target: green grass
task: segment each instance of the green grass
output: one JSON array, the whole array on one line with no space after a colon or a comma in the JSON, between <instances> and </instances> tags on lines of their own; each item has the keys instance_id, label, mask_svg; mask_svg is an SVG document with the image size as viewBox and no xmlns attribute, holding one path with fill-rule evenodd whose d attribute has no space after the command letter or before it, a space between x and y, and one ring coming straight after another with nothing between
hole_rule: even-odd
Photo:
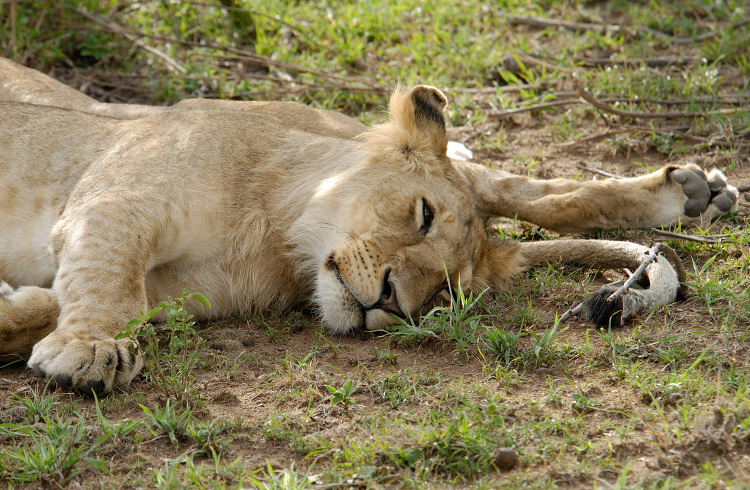
<instances>
[{"instance_id":1,"label":"green grass","mask_svg":"<svg viewBox=\"0 0 750 490\"><path fill-rule=\"evenodd\" d=\"M750 372L746 346L750 338L750 229L743 209L707 227L676 230L706 236L725 235L723 243L668 241L687 265L689 294L686 300L655 311L624 328L595 329L575 319L561 324L554 320L606 280L622 279L621 273L539 266L505 293L457 291L453 308L439 308L376 337L336 337L305 312L269 310L255 316L194 325L177 299L167 304L172 322L154 325L148 316L131 325L146 360L143 376L128 389L95 399L47 389L40 380L13 366L0 373L0 485L7 487L74 486L185 488L306 488L310 486L532 488L718 488L750 485L746 469L750 428ZM727 27L750 15L745 3L691 1L590 3L514 0L491 4L453 0L432 4L419 1L327 2L112 2L35 0L0 4L0 54L54 75L104 101L167 104L189 97L296 100L348 113L367 123L381 120L388 93L398 83L428 83L446 89L451 101L446 118L480 161L524 175L592 179L574 166L580 162L633 176L675 162L717 166L747 184L747 132L750 128L750 26ZM596 96L622 110L638 112L714 112L664 120L615 117L576 100L570 70ZM626 25L626 33L511 25L510 18L524 16ZM526 223L502 221L494 234L503 239L536 240L557 237ZM594 237L650 243L653 231L597 232ZM494 457L500 447L518 453L518 467L500 472ZM715 38L683 43L636 28L642 25L680 39L720 29ZM502 116L503 111L574 98L576 103ZM115 33L115 25L127 29L162 57ZM676 63L656 67L626 62L646 58L671 58ZM517 52L544 64L516 60L517 69L500 61ZM611 65L590 66L592 58L611 58ZM727 115L715 112L732 106L742 109ZM88 11L99 23L69 7Z\"/></svg>"}]
</instances>

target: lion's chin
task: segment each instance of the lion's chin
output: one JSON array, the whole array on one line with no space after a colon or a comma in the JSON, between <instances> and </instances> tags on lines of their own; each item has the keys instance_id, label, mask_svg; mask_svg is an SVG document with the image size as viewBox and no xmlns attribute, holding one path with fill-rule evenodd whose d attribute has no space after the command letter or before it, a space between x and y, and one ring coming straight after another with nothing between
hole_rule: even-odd
<instances>
[{"instance_id":1,"label":"lion's chin","mask_svg":"<svg viewBox=\"0 0 750 490\"><path fill-rule=\"evenodd\" d=\"M381 330L398 324L399 320L390 313L380 309L372 309L365 312L365 330L371 331L376 330Z\"/></svg>"}]
</instances>

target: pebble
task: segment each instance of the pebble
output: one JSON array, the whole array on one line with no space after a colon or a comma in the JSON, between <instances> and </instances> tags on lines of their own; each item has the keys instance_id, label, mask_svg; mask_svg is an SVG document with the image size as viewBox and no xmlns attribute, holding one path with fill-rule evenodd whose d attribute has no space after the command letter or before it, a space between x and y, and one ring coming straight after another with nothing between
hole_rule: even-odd
<instances>
[{"instance_id":1,"label":"pebble","mask_svg":"<svg viewBox=\"0 0 750 490\"><path fill-rule=\"evenodd\" d=\"M495 454L494 459L494 463L499 470L504 471L509 471L516 467L519 461L519 457L517 453L513 450L509 449L499 449Z\"/></svg>"}]
</instances>

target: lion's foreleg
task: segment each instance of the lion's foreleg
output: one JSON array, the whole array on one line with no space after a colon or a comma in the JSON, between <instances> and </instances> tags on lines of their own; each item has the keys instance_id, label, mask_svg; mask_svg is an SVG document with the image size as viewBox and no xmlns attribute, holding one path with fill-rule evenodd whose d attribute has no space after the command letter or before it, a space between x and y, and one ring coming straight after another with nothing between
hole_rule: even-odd
<instances>
[{"instance_id":1,"label":"lion's foreleg","mask_svg":"<svg viewBox=\"0 0 750 490\"><path fill-rule=\"evenodd\" d=\"M128 321L147 309L145 278L148 262L152 257L155 240L150 217L127 199L117 198L100 197L92 204L87 204L74 210L57 226L52 235L53 250L59 255L59 268L53 284L60 306L60 315L57 328L34 346L28 365L37 373L62 386L69 386L85 392L110 390L114 385L126 386L141 368L141 359L128 350L127 339L114 340L114 336L125 328Z\"/></svg>"},{"instance_id":2,"label":"lion's foreleg","mask_svg":"<svg viewBox=\"0 0 750 490\"><path fill-rule=\"evenodd\" d=\"M454 160L454 164L472 183L480 212L492 216L516 217L559 232L583 232L595 229L642 228L698 223L705 225L712 219L731 210L736 204L738 193L736 188L727 185L725 177L716 170L706 175L697 166L665 167L648 175L625 179L610 179L580 182L565 179L537 180L493 170L476 164Z\"/></svg>"},{"instance_id":3,"label":"lion's foreleg","mask_svg":"<svg viewBox=\"0 0 750 490\"><path fill-rule=\"evenodd\" d=\"M54 330L57 324L59 309L57 298L53 290L31 286L22 287L15 290L5 282L0 282L0 362L24 359L28 358L34 345Z\"/></svg>"},{"instance_id":4,"label":"lion's foreleg","mask_svg":"<svg viewBox=\"0 0 750 490\"><path fill-rule=\"evenodd\" d=\"M599 325L607 325L614 314L619 312L622 323L640 314L671 303L676 300L680 287L680 278L678 272L682 267L678 262L675 267L665 256L659 255L644 269L649 284L646 289L628 289L626 293L613 301L608 298L618 288L619 284L606 285L584 303L585 317ZM583 265L610 268L628 268L635 271L649 256L650 248L638 244L600 240L555 240L542 242L529 242L521 244L521 252L529 265L533 265L545 262L572 262ZM672 260L680 261L675 255Z\"/></svg>"}]
</instances>

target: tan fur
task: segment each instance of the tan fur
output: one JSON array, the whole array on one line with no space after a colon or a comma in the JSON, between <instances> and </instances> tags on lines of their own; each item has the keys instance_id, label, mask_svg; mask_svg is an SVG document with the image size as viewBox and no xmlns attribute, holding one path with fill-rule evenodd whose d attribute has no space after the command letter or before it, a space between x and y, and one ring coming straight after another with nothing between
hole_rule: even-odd
<instances>
[{"instance_id":1,"label":"tan fur","mask_svg":"<svg viewBox=\"0 0 750 490\"><path fill-rule=\"evenodd\" d=\"M640 245L576 240L545 248L488 239L476 206L485 213L499 214L492 193L494 174L483 180L483 167L449 160L442 113L447 99L436 88L421 86L395 92L390 105L391 122L368 131L351 119L296 104L260 103L190 102L170 108L140 109L88 102L36 72L18 67L19 82L1 78L0 97L45 103L54 107L0 101L0 278L11 285L0 286L0 338L12 339L0 348L5 356L31 355L28 364L39 374L79 389L100 391L129 382L140 370L141 360L129 353L124 342L112 338L129 320L167 296L178 296L184 288L203 293L212 302L212 310L196 309L199 319L252 311L271 305L314 304L330 330L342 334L358 328L379 329L394 323L392 313L414 317L449 298L448 291L460 285L466 288L504 287L528 264L559 258L631 268L646 249ZM667 263L667 291L649 305L673 301L676 279ZM662 176L645 185L647 193L671 193L674 186ZM578 204L595 221L602 215ZM68 110L82 103L85 112ZM537 183L524 192L538 192Z\"/></svg>"}]
</instances>

